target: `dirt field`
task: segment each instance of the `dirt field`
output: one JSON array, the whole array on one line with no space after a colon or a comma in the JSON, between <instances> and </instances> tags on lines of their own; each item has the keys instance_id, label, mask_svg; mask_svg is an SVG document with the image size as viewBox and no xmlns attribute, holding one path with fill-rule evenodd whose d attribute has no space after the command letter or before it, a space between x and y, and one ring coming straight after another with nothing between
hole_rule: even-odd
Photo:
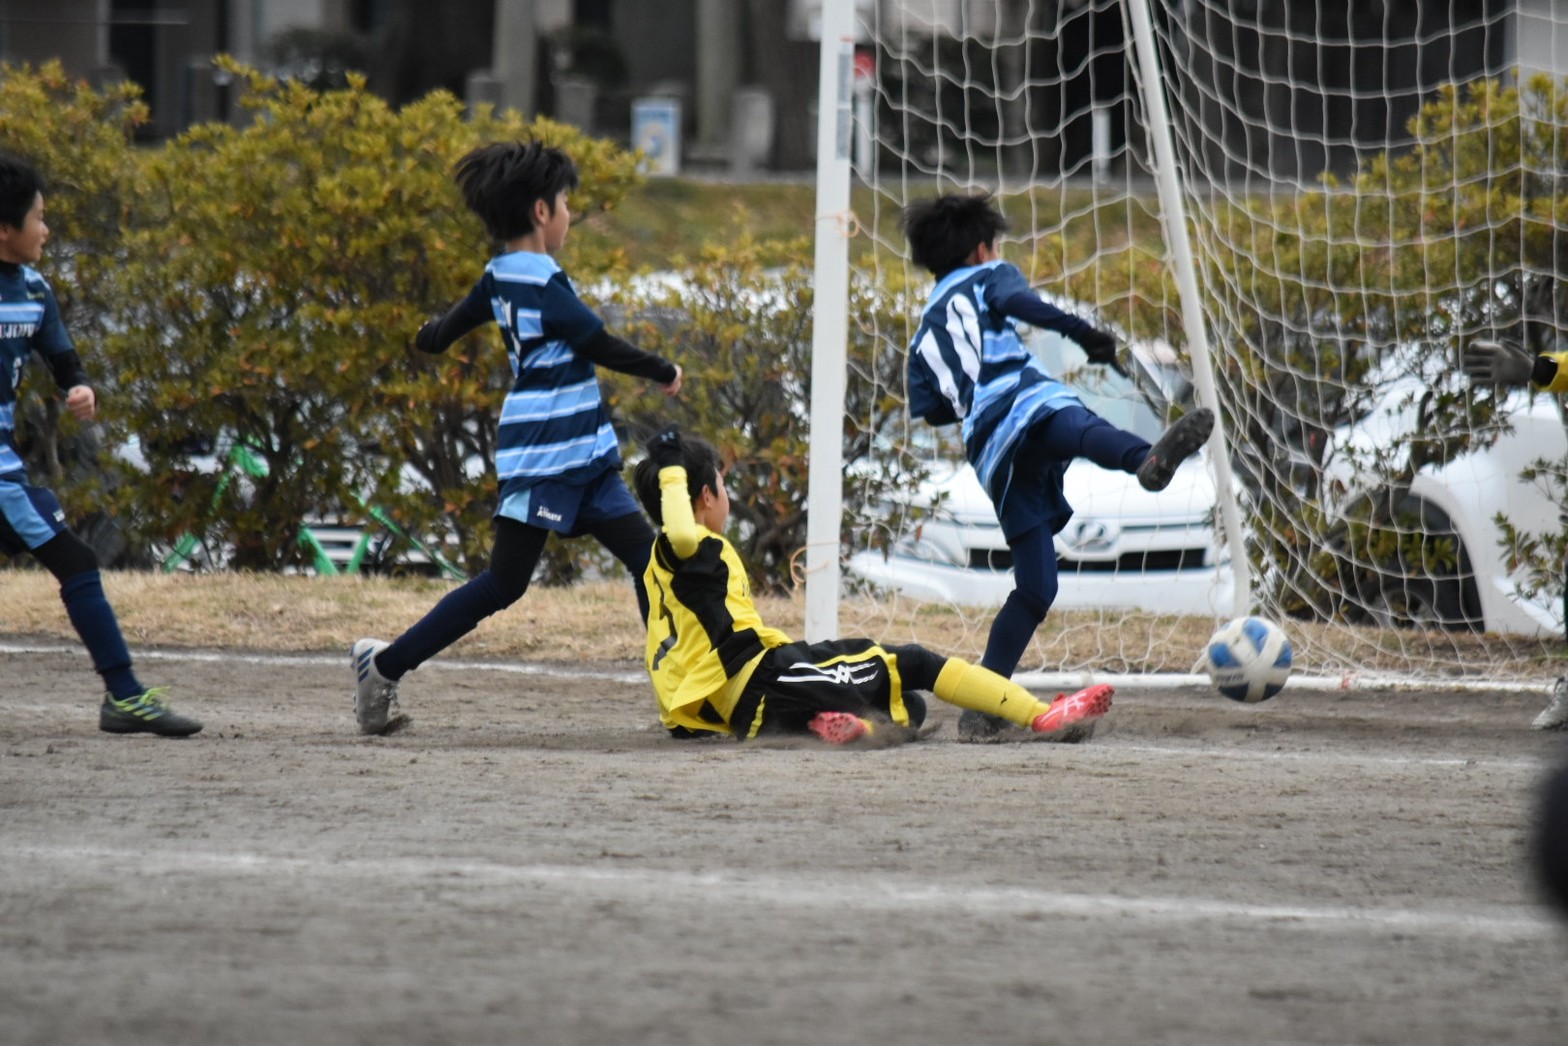
<instances>
[{"instance_id":1,"label":"dirt field","mask_svg":"<svg viewBox=\"0 0 1568 1046\"><path fill-rule=\"evenodd\" d=\"M1237 707L1205 692L1122 689L1095 739L1081 746L956 744L949 709L935 707L936 733L915 744L873 752L672 742L656 729L645 687L631 663L578 667L429 664L403 685L412 728L387 739L355 734L345 654L261 657L138 651L145 680L174 684L179 708L206 718L207 731L185 742L98 734L94 680L81 652L12 636L0 650L0 1043L23 1044L339 1043L720 1044L1561 1044L1568 1033L1568 929L1537 905L1524 863L1532 787L1563 741L1528 729L1539 695L1286 692L1266 706Z\"/></svg>"}]
</instances>

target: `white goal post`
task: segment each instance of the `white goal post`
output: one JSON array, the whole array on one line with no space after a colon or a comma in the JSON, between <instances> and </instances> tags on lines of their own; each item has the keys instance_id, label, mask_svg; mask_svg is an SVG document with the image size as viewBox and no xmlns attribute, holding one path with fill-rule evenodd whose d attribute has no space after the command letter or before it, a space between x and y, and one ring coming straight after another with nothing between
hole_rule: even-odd
<instances>
[{"instance_id":1,"label":"white goal post","mask_svg":"<svg viewBox=\"0 0 1568 1046\"><path fill-rule=\"evenodd\" d=\"M1460 363L1473 342L1498 339L1534 354L1568 346L1568 9L1540 0L1421 0L1404 5L1229 3L1207 0L824 0L819 113L817 249L806 624L809 638L837 632L837 600L844 589L873 593L893 635L927 604L956 608L982 643L1011 562L967 484L951 439L903 416L903 387L875 388L873 416L844 417L845 340L903 354L931 280L908 263L899 220L907 203L945 191L991 192L1010 223L1000 246L1044 297L1122 336L1138 387L1130 392L1045 333L1029 342L1122 426L1162 425L1200 402L1216 406L1222 430L1178 498L1146 499L1085 461L1067 471L1076 517L1057 538L1062 591L1021 670L1169 672L1192 664L1195 635L1242 611L1278 620L1296 642L1298 669L1343 677L1449 678L1523 671L1563 637L1566 439L1561 403L1546 395L1470 383ZM906 500L851 517L840 508L846 429L920 468ZM903 308L859 316L844 305L857 285L897 299ZM849 368L847 382L884 380Z\"/></svg>"}]
</instances>

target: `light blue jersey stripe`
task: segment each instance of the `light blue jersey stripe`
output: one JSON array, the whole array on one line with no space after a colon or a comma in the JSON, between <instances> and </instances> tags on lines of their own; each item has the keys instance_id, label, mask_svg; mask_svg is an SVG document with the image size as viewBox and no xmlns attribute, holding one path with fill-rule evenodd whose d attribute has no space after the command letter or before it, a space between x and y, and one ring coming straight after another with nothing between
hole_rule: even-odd
<instances>
[{"instance_id":1,"label":"light blue jersey stripe","mask_svg":"<svg viewBox=\"0 0 1568 1046\"><path fill-rule=\"evenodd\" d=\"M538 275L533 273L507 272L498 269L492 271L493 278L500 282L510 282L537 285L543 285L549 281L550 275Z\"/></svg>"},{"instance_id":2,"label":"light blue jersey stripe","mask_svg":"<svg viewBox=\"0 0 1568 1046\"><path fill-rule=\"evenodd\" d=\"M486 270L498 281L542 286L547 283L561 267L548 255L531 252L521 251L501 255L491 260Z\"/></svg>"},{"instance_id":3,"label":"light blue jersey stripe","mask_svg":"<svg viewBox=\"0 0 1568 1046\"><path fill-rule=\"evenodd\" d=\"M516 477L540 477L555 476L590 463L601 456L618 449L613 428L606 423L594 434L563 442L538 446L498 450L496 456L496 467L499 478L503 480Z\"/></svg>"},{"instance_id":4,"label":"light blue jersey stripe","mask_svg":"<svg viewBox=\"0 0 1568 1046\"><path fill-rule=\"evenodd\" d=\"M538 310L517 309L513 324L513 328L519 338L533 338L542 337L544 333L542 318L542 313Z\"/></svg>"},{"instance_id":5,"label":"light blue jersey stripe","mask_svg":"<svg viewBox=\"0 0 1568 1046\"><path fill-rule=\"evenodd\" d=\"M59 530L41 515L22 484L8 481L0 481L0 514L22 539L28 549L34 549L52 539ZM0 474L17 470L22 466L8 447L0 450ZM13 464L6 464L8 456Z\"/></svg>"},{"instance_id":6,"label":"light blue jersey stripe","mask_svg":"<svg viewBox=\"0 0 1568 1046\"><path fill-rule=\"evenodd\" d=\"M523 359L520 366L520 370L534 370L551 368L572 362L577 358L570 348L565 342L557 340L544 343L533 350Z\"/></svg>"},{"instance_id":7,"label":"light blue jersey stripe","mask_svg":"<svg viewBox=\"0 0 1568 1046\"><path fill-rule=\"evenodd\" d=\"M504 400L500 421L502 425L573 416L583 412L596 410L600 403L599 390L596 378L574 386L548 390L527 390L509 393Z\"/></svg>"},{"instance_id":8,"label":"light blue jersey stripe","mask_svg":"<svg viewBox=\"0 0 1568 1046\"><path fill-rule=\"evenodd\" d=\"M0 323L25 323L36 324L42 320L45 308L42 302L13 302L9 303L0 303Z\"/></svg>"},{"instance_id":9,"label":"light blue jersey stripe","mask_svg":"<svg viewBox=\"0 0 1568 1046\"><path fill-rule=\"evenodd\" d=\"M999 463L1036 418L1043 413L1082 402L1067 387L1053 380L1032 385L1018 393L1005 417L996 424L975 467L977 475L988 485Z\"/></svg>"}]
</instances>

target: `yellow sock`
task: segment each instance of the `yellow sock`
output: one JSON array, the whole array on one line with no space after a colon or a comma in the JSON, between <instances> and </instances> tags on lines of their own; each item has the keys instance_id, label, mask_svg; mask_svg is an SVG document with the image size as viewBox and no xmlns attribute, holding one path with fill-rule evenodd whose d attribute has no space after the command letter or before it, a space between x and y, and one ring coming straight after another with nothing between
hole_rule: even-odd
<instances>
[{"instance_id":1,"label":"yellow sock","mask_svg":"<svg viewBox=\"0 0 1568 1046\"><path fill-rule=\"evenodd\" d=\"M1029 727L1035 718L1049 709L1049 703L1042 701L1014 682L988 669L957 658L949 658L939 674L934 687L935 696L960 707L998 716L1021 726Z\"/></svg>"}]
</instances>

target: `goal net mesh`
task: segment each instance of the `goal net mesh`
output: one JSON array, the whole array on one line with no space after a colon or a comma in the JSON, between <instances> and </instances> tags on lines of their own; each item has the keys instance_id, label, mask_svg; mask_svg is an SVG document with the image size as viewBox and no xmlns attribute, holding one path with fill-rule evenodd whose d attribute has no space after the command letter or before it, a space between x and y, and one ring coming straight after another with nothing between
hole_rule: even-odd
<instances>
[{"instance_id":1,"label":"goal net mesh","mask_svg":"<svg viewBox=\"0 0 1568 1046\"><path fill-rule=\"evenodd\" d=\"M1115 0L906 0L860 6L852 201L852 277L902 294L904 322L850 317L886 353L904 353L933 279L909 264L899 219L905 204L943 192L992 192L1010 225L998 247L1045 298L1121 336L1132 381L1084 362L1073 346L1041 331L1027 337L1051 369L1121 427L1156 431L1194 405L1204 349L1189 339L1144 93L1147 75L1163 93L1210 364L1241 523L1252 611L1283 624L1294 643L1298 671L1347 678L1528 677L1560 650L1563 624L1565 425L1555 396L1470 384L1459 362L1468 344L1490 338L1533 352L1561 350L1568 325L1568 94L1554 68L1568 65L1568 28L1543 4L1295 5L1158 0L1150 5L1159 69L1140 69L1128 6ZM1157 498L1130 479L1079 460L1067 472L1075 519L1056 537L1062 590L1019 671L1187 672L1214 625L1232 616L1236 569L1209 461L1198 462ZM977 653L1007 589L1009 560L990 508L964 469L956 432L907 419L902 384L877 390L875 416L848 419L911 469L908 495L848 521L848 578L874 595L875 634L891 639L935 612L963 621L964 648Z\"/></svg>"}]
</instances>

